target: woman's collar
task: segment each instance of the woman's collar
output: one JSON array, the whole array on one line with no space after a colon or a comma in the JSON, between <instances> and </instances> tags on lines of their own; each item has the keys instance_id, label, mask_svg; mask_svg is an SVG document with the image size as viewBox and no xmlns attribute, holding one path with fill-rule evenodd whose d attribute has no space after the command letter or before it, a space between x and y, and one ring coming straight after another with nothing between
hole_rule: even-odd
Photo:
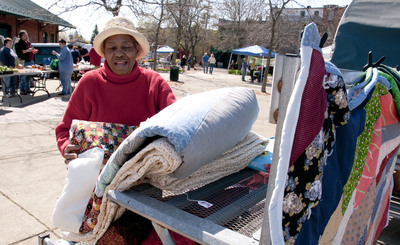
<instances>
[{"instance_id":1,"label":"woman's collar","mask_svg":"<svg viewBox=\"0 0 400 245\"><path fill-rule=\"evenodd\" d=\"M107 63L107 60L105 60L104 65L105 76L112 82L115 83L127 83L137 79L141 73L141 72L137 63L137 60L132 70L129 74L125 75L118 75L113 72L110 68Z\"/></svg>"}]
</instances>

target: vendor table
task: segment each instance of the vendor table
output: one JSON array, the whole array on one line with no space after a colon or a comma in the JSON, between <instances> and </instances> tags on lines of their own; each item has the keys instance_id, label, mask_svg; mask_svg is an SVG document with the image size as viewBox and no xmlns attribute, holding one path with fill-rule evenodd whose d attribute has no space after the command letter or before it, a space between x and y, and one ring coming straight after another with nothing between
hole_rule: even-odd
<instances>
[{"instance_id":1,"label":"vendor table","mask_svg":"<svg viewBox=\"0 0 400 245\"><path fill-rule=\"evenodd\" d=\"M18 76L18 77L23 76L32 76L34 82L34 86L32 95L33 97L35 93L39 91L43 91L47 93L49 98L50 97L50 93L48 91L46 87L46 81L49 74L52 73L59 72L57 71L51 70L47 70L43 71L36 69L24 69L24 71L11 74L2 74L0 75L0 79L5 77ZM18 88L16 91L16 96L18 96L20 100L20 103L22 103L22 99L18 92ZM3 103L4 101L5 96L3 94L2 101ZM8 100L9 104L10 107L12 105L11 104L10 100Z\"/></svg>"},{"instance_id":2,"label":"vendor table","mask_svg":"<svg viewBox=\"0 0 400 245\"><path fill-rule=\"evenodd\" d=\"M58 71L56 70L50 70L28 69L23 69L22 72L18 72L11 74L0 74L0 79L5 78L3 77L19 76L17 77L24 76L32 76L34 83L33 91L32 96L34 96L36 92L41 91L43 91L47 93L48 97L50 97L50 93L47 89L46 84L48 78L51 73L58 73ZM80 66L76 68L74 68L74 72L86 71L90 70L94 67L93 66L89 66L85 65L86 66ZM20 103L22 103L22 99L18 92L18 90L16 90L16 96L18 96L20 100ZM6 98L3 94L2 101L3 102L4 102L4 98ZM12 103L8 100L9 104L10 107Z\"/></svg>"}]
</instances>

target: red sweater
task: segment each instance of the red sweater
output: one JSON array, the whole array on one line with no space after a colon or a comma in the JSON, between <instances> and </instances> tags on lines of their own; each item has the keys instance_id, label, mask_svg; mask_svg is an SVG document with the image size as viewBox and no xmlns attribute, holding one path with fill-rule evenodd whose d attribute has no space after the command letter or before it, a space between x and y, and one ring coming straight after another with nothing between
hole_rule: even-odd
<instances>
[{"instance_id":1,"label":"red sweater","mask_svg":"<svg viewBox=\"0 0 400 245\"><path fill-rule=\"evenodd\" d=\"M137 126L143 121L151 117L175 101L175 97L168 83L156 72L138 67L137 62L130 74L123 76L119 76L113 73L105 62L104 67L88 72L81 78L70 99L62 120L55 129L58 147L62 155L64 155L64 151L69 142L69 132L73 118L87 121L117 123L133 126Z\"/></svg>"},{"instance_id":2,"label":"red sweater","mask_svg":"<svg viewBox=\"0 0 400 245\"><path fill-rule=\"evenodd\" d=\"M101 56L96 52L94 48L91 48L89 52L90 61L90 65L91 64L95 66L100 66L101 64Z\"/></svg>"}]
</instances>

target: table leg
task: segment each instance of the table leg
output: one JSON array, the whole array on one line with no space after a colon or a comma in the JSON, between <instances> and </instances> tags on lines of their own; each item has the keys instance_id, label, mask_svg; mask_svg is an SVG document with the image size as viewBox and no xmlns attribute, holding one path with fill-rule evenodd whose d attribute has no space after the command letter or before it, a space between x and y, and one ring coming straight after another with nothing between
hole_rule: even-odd
<instances>
[{"instance_id":1,"label":"table leg","mask_svg":"<svg viewBox=\"0 0 400 245\"><path fill-rule=\"evenodd\" d=\"M152 224L157 233L161 240L163 244L164 245L176 245L175 241L172 238L168 230L168 229L165 228L156 223L157 222L152 221Z\"/></svg>"},{"instance_id":2,"label":"table leg","mask_svg":"<svg viewBox=\"0 0 400 245\"><path fill-rule=\"evenodd\" d=\"M35 82L35 87L33 91L32 96L34 96L36 92L41 91L43 91L47 93L48 95L48 97L50 97L50 93L48 91L46 87L47 75L46 73L35 78L33 78Z\"/></svg>"}]
</instances>

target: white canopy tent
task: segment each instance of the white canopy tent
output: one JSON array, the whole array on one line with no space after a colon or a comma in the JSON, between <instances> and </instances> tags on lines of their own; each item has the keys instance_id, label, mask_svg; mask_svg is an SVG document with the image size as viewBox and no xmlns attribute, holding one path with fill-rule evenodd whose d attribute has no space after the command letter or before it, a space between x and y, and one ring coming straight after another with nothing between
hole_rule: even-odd
<instances>
[{"instance_id":1,"label":"white canopy tent","mask_svg":"<svg viewBox=\"0 0 400 245\"><path fill-rule=\"evenodd\" d=\"M168 46L164 46L162 47L157 49L156 52L159 53L173 53L174 51L174 49Z\"/></svg>"}]
</instances>

